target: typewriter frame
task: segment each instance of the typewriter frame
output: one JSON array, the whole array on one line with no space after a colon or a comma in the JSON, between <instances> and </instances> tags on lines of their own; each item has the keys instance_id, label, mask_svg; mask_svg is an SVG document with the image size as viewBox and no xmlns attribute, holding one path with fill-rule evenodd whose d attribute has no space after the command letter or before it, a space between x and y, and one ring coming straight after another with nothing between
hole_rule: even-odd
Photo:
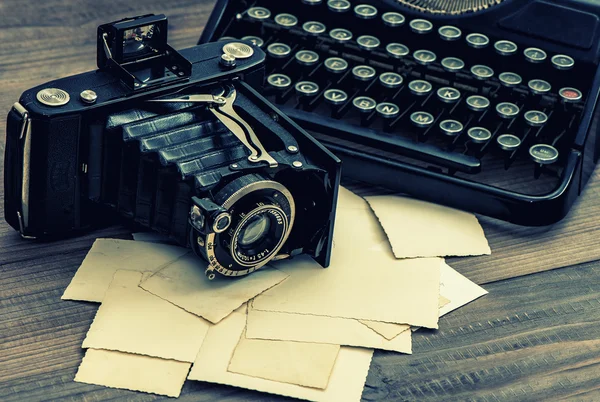
<instances>
[{"instance_id":1,"label":"typewriter frame","mask_svg":"<svg viewBox=\"0 0 600 402\"><path fill-rule=\"evenodd\" d=\"M343 163L342 176L412 195L426 200L477 213L525 226L540 226L552 224L564 218L589 179L600 156L599 126L600 110L597 105L600 88L600 70L598 66L600 40L596 32L590 51L574 49L568 53L577 60L592 63L597 67L589 94L585 104L580 125L566 161L558 186L552 192L542 195L527 195L458 177L445 174L437 171L361 150L359 144L321 136L309 112L286 108L282 109L286 114L310 132L341 159ZM423 14L390 0L366 1L360 3L377 3L398 11L411 18L423 17L435 22L446 23L463 27L475 21L469 28L485 34L494 29L496 11L521 5L519 1L510 0L484 11L459 17L455 16ZM227 21L235 17L232 9L239 0L218 0L198 43L204 43L218 39L227 28ZM502 30L503 39L521 42L525 36L508 30ZM594 10L592 5L579 3L581 12L600 14L600 7ZM555 0L556 5L570 7L578 3L573 0ZM328 128L334 131L340 131L339 127L328 122ZM532 45L545 42L533 36ZM529 3L548 3L536 0Z\"/></svg>"}]
</instances>

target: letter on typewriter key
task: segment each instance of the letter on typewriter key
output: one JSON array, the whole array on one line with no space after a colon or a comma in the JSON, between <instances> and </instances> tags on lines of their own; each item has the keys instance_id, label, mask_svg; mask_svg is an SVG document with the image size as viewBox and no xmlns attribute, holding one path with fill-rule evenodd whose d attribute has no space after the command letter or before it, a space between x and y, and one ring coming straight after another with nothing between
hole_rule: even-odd
<instances>
[{"instance_id":1,"label":"letter on typewriter key","mask_svg":"<svg viewBox=\"0 0 600 402\"><path fill-rule=\"evenodd\" d=\"M379 47L380 43L379 39L373 36L369 35L363 35L357 38L357 43L360 48L364 50L370 51L375 49Z\"/></svg>"},{"instance_id":2,"label":"letter on typewriter key","mask_svg":"<svg viewBox=\"0 0 600 402\"><path fill-rule=\"evenodd\" d=\"M546 60L547 56L546 52L538 48L526 48L523 53L525 58L528 62L533 63L535 64L544 62Z\"/></svg>"},{"instance_id":3,"label":"letter on typewriter key","mask_svg":"<svg viewBox=\"0 0 600 402\"><path fill-rule=\"evenodd\" d=\"M551 60L553 67L559 70L568 70L574 67L574 59L569 56L560 54L559 54L552 57Z\"/></svg>"},{"instance_id":4,"label":"letter on typewriter key","mask_svg":"<svg viewBox=\"0 0 600 402\"><path fill-rule=\"evenodd\" d=\"M341 13L347 12L351 8L351 4L349 1L345 0L329 0L327 4L327 5L329 9L330 10L334 12Z\"/></svg>"},{"instance_id":5,"label":"letter on typewriter key","mask_svg":"<svg viewBox=\"0 0 600 402\"><path fill-rule=\"evenodd\" d=\"M377 8L373 6L366 4L360 4L356 6L355 5L354 12L356 16L357 17L363 19L372 19L376 17L378 12Z\"/></svg>"},{"instance_id":6,"label":"letter on typewriter key","mask_svg":"<svg viewBox=\"0 0 600 402\"><path fill-rule=\"evenodd\" d=\"M500 74L499 74L498 78L502 85L509 88L518 86L518 85L522 83L522 79L521 76L515 73L509 72L504 72Z\"/></svg>"},{"instance_id":7,"label":"letter on typewriter key","mask_svg":"<svg viewBox=\"0 0 600 402\"><path fill-rule=\"evenodd\" d=\"M302 51L298 51L295 55L295 58L298 63L305 66L312 66L316 64L319 60L319 56L316 52L309 50L300 50Z\"/></svg>"},{"instance_id":8,"label":"letter on typewriter key","mask_svg":"<svg viewBox=\"0 0 600 402\"><path fill-rule=\"evenodd\" d=\"M284 58L290 55L291 49L287 44L279 43L280 42L275 42L270 44L267 48L267 53L272 57L278 59Z\"/></svg>"},{"instance_id":9,"label":"letter on typewriter key","mask_svg":"<svg viewBox=\"0 0 600 402\"><path fill-rule=\"evenodd\" d=\"M325 60L324 63L326 70L330 72L335 74L339 74L344 72L347 70L349 66L347 61L341 58L335 57L330 57Z\"/></svg>"},{"instance_id":10,"label":"letter on typewriter key","mask_svg":"<svg viewBox=\"0 0 600 402\"><path fill-rule=\"evenodd\" d=\"M429 113L421 111L417 111L417 112L412 113L410 117L412 123L416 126L422 128L426 128L430 126L434 121L434 116Z\"/></svg>"},{"instance_id":11,"label":"letter on typewriter key","mask_svg":"<svg viewBox=\"0 0 600 402\"><path fill-rule=\"evenodd\" d=\"M430 21L423 19L413 19L409 24L411 29L414 33L421 34L426 34L432 31L433 29L433 25Z\"/></svg>"},{"instance_id":12,"label":"letter on typewriter key","mask_svg":"<svg viewBox=\"0 0 600 402\"><path fill-rule=\"evenodd\" d=\"M400 110L398 106L392 103L386 102L381 102L383 103L379 103L376 107L377 114L383 118L388 119L394 118L398 116Z\"/></svg>"},{"instance_id":13,"label":"letter on typewriter key","mask_svg":"<svg viewBox=\"0 0 600 402\"><path fill-rule=\"evenodd\" d=\"M437 90L437 95L440 100L445 103L454 103L458 101L461 95L460 91L458 89L451 87L442 87Z\"/></svg>"},{"instance_id":14,"label":"letter on typewriter key","mask_svg":"<svg viewBox=\"0 0 600 402\"><path fill-rule=\"evenodd\" d=\"M327 27L323 24L319 22L313 21L308 21L310 22L305 22L302 26L303 31L310 35L317 36L325 32Z\"/></svg>"},{"instance_id":15,"label":"letter on typewriter key","mask_svg":"<svg viewBox=\"0 0 600 402\"><path fill-rule=\"evenodd\" d=\"M412 80L408 85L410 90L412 94L419 96L424 96L429 95L429 94L432 90L432 84L427 81L423 80Z\"/></svg>"},{"instance_id":16,"label":"letter on typewriter key","mask_svg":"<svg viewBox=\"0 0 600 402\"><path fill-rule=\"evenodd\" d=\"M489 38L485 35L478 33L472 33L466 36L466 41L469 46L473 48L477 48L478 49L487 47L489 44Z\"/></svg>"},{"instance_id":17,"label":"letter on typewriter key","mask_svg":"<svg viewBox=\"0 0 600 402\"><path fill-rule=\"evenodd\" d=\"M512 134L501 134L496 140L498 145L501 150L511 152L517 149L521 144L520 138Z\"/></svg>"},{"instance_id":18,"label":"letter on typewriter key","mask_svg":"<svg viewBox=\"0 0 600 402\"><path fill-rule=\"evenodd\" d=\"M361 114L361 125L365 126L368 125L370 113L376 108L376 101L370 97L364 96L360 96L353 99L353 105Z\"/></svg>"},{"instance_id":19,"label":"letter on typewriter key","mask_svg":"<svg viewBox=\"0 0 600 402\"><path fill-rule=\"evenodd\" d=\"M487 66L483 65L475 65L470 68L471 73L476 79L481 80L486 80L492 77L493 77L494 73L493 69Z\"/></svg>"},{"instance_id":20,"label":"letter on typewriter key","mask_svg":"<svg viewBox=\"0 0 600 402\"><path fill-rule=\"evenodd\" d=\"M528 82L528 86L532 93L535 94L540 95L548 93L551 89L551 84L546 81L539 79L533 79Z\"/></svg>"},{"instance_id":21,"label":"letter on typewriter key","mask_svg":"<svg viewBox=\"0 0 600 402\"><path fill-rule=\"evenodd\" d=\"M381 74L380 73L379 80L381 85L387 88L397 88L401 86L403 82L403 77L399 74L392 72L385 72Z\"/></svg>"},{"instance_id":22,"label":"letter on typewriter key","mask_svg":"<svg viewBox=\"0 0 600 402\"><path fill-rule=\"evenodd\" d=\"M324 97L326 101L327 102L332 105L337 106L342 104L346 102L348 98L348 97L347 93L342 90L336 89L329 89L324 92Z\"/></svg>"},{"instance_id":23,"label":"letter on typewriter key","mask_svg":"<svg viewBox=\"0 0 600 402\"><path fill-rule=\"evenodd\" d=\"M440 129L445 136L453 137L458 136L463 130L463 124L456 120L450 119L444 120L439 124Z\"/></svg>"},{"instance_id":24,"label":"letter on typewriter key","mask_svg":"<svg viewBox=\"0 0 600 402\"><path fill-rule=\"evenodd\" d=\"M245 36L241 38L242 40L251 42L252 43L256 46L260 48L264 45L264 40L261 38L257 36Z\"/></svg>"},{"instance_id":25,"label":"letter on typewriter key","mask_svg":"<svg viewBox=\"0 0 600 402\"><path fill-rule=\"evenodd\" d=\"M398 27L402 26L405 22L405 18L402 14L395 12L387 12L382 15L382 19L384 23L384 24L390 27Z\"/></svg>"},{"instance_id":26,"label":"letter on typewriter key","mask_svg":"<svg viewBox=\"0 0 600 402\"><path fill-rule=\"evenodd\" d=\"M271 86L277 89L286 89L290 87L292 83L291 79L286 75L277 73L278 74L272 74L267 77L267 83Z\"/></svg>"},{"instance_id":27,"label":"letter on typewriter key","mask_svg":"<svg viewBox=\"0 0 600 402\"><path fill-rule=\"evenodd\" d=\"M468 108L476 112L482 112L486 110L490 106L490 102L486 97L478 95L470 95L466 100L466 101Z\"/></svg>"},{"instance_id":28,"label":"letter on typewriter key","mask_svg":"<svg viewBox=\"0 0 600 402\"><path fill-rule=\"evenodd\" d=\"M286 13L282 13L275 16L274 20L276 23L278 25L285 28L290 28L295 26L299 23L297 17L291 14Z\"/></svg>"},{"instance_id":29,"label":"letter on typewriter key","mask_svg":"<svg viewBox=\"0 0 600 402\"><path fill-rule=\"evenodd\" d=\"M487 142L491 137L491 132L488 130L482 127L473 127L469 129L467 133L471 141L476 144L482 144Z\"/></svg>"},{"instance_id":30,"label":"letter on typewriter key","mask_svg":"<svg viewBox=\"0 0 600 402\"><path fill-rule=\"evenodd\" d=\"M265 20L271 17L271 11L263 7L253 7L249 9L248 9L247 13L250 18L254 20L261 21Z\"/></svg>"},{"instance_id":31,"label":"letter on typewriter key","mask_svg":"<svg viewBox=\"0 0 600 402\"><path fill-rule=\"evenodd\" d=\"M361 81L368 81L374 78L376 74L376 70L372 67L365 65L357 65L359 66L355 66L352 70L352 74L355 79Z\"/></svg>"},{"instance_id":32,"label":"letter on typewriter key","mask_svg":"<svg viewBox=\"0 0 600 402\"><path fill-rule=\"evenodd\" d=\"M298 95L305 97L311 97L315 95L319 92L319 86L315 83L311 81L301 81L297 83L296 82L295 88Z\"/></svg>"},{"instance_id":33,"label":"letter on typewriter key","mask_svg":"<svg viewBox=\"0 0 600 402\"><path fill-rule=\"evenodd\" d=\"M400 58L404 57L409 54L409 48L406 46L402 44L398 43L389 43L386 47L386 51L388 55L394 58Z\"/></svg>"},{"instance_id":34,"label":"letter on typewriter key","mask_svg":"<svg viewBox=\"0 0 600 402\"><path fill-rule=\"evenodd\" d=\"M459 71L465 67L465 63L460 59L455 57L447 57L443 59L442 58L441 63L442 67L447 71L453 73L455 73Z\"/></svg>"},{"instance_id":35,"label":"letter on typewriter key","mask_svg":"<svg viewBox=\"0 0 600 402\"><path fill-rule=\"evenodd\" d=\"M428 65L432 63L436 60L437 57L435 53L431 51L427 50L418 50L413 53L414 60L418 63L422 65Z\"/></svg>"},{"instance_id":36,"label":"letter on typewriter key","mask_svg":"<svg viewBox=\"0 0 600 402\"><path fill-rule=\"evenodd\" d=\"M512 103L508 102L502 102L498 104L497 103L496 108L497 114L502 118L506 119L510 119L515 117L518 115L519 111L519 107L516 105Z\"/></svg>"},{"instance_id":37,"label":"letter on typewriter key","mask_svg":"<svg viewBox=\"0 0 600 402\"><path fill-rule=\"evenodd\" d=\"M537 144L530 147L529 152L531 159L535 162L544 165L551 164L555 162L558 158L559 154L557 149L550 145L544 144Z\"/></svg>"},{"instance_id":38,"label":"letter on typewriter key","mask_svg":"<svg viewBox=\"0 0 600 402\"><path fill-rule=\"evenodd\" d=\"M524 118L526 122L529 126L535 127L539 127L544 125L547 121L548 120L548 116L544 113L540 111L533 110L529 110L531 111L527 111L524 115Z\"/></svg>"},{"instance_id":39,"label":"letter on typewriter key","mask_svg":"<svg viewBox=\"0 0 600 402\"><path fill-rule=\"evenodd\" d=\"M564 87L566 88L561 88L559 91L559 95L564 103L577 103L581 101L582 97L582 93L578 89L571 87Z\"/></svg>"},{"instance_id":40,"label":"letter on typewriter key","mask_svg":"<svg viewBox=\"0 0 600 402\"><path fill-rule=\"evenodd\" d=\"M518 49L517 45L513 42L506 40L498 40L500 41L495 42L494 46L496 53L505 56L515 55Z\"/></svg>"},{"instance_id":41,"label":"letter on typewriter key","mask_svg":"<svg viewBox=\"0 0 600 402\"><path fill-rule=\"evenodd\" d=\"M442 39L446 41L454 41L460 39L462 32L460 29L454 26L448 26L450 25L446 26L443 26L438 29L438 33L441 39Z\"/></svg>"},{"instance_id":42,"label":"letter on typewriter key","mask_svg":"<svg viewBox=\"0 0 600 402\"><path fill-rule=\"evenodd\" d=\"M336 29L332 29L329 33L329 36L335 41L339 43L346 43L350 41L352 39L353 35L351 31L345 29L339 28L334 28Z\"/></svg>"}]
</instances>

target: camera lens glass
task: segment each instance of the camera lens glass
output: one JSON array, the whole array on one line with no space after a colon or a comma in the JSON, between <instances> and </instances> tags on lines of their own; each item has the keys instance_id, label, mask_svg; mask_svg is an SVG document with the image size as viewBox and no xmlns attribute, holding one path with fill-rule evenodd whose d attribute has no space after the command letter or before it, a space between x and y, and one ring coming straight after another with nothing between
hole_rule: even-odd
<instances>
[{"instance_id":1,"label":"camera lens glass","mask_svg":"<svg viewBox=\"0 0 600 402\"><path fill-rule=\"evenodd\" d=\"M148 25L126 30L123 34L123 57L128 58L142 56L153 51L151 46L152 40L155 33L156 28L154 24Z\"/></svg>"},{"instance_id":2,"label":"camera lens glass","mask_svg":"<svg viewBox=\"0 0 600 402\"><path fill-rule=\"evenodd\" d=\"M239 245L243 248L249 248L264 238L268 233L271 226L269 217L265 213L261 213L253 216L250 220L245 223L244 227L241 228L239 236Z\"/></svg>"}]
</instances>

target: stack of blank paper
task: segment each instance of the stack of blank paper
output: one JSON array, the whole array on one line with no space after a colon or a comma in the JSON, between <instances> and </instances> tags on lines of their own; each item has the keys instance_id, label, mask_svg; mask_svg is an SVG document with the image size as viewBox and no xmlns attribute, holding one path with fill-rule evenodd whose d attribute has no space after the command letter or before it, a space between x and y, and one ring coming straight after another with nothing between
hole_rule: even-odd
<instances>
[{"instance_id":1,"label":"stack of blank paper","mask_svg":"<svg viewBox=\"0 0 600 402\"><path fill-rule=\"evenodd\" d=\"M326 270L306 255L274 263L246 277L234 280L218 278L209 282L204 274L204 262L186 249L166 244L160 236L134 234L136 240L97 239L62 298L102 303L82 345L86 352L74 380L81 382L178 397L186 379L223 384L314 401L358 401L361 397L374 349L412 354L411 327L438 328L439 317L487 293L444 263L443 256L490 254L490 249L476 217L470 214L406 198L390 196L362 198L340 187L331 264Z\"/></svg>"}]
</instances>

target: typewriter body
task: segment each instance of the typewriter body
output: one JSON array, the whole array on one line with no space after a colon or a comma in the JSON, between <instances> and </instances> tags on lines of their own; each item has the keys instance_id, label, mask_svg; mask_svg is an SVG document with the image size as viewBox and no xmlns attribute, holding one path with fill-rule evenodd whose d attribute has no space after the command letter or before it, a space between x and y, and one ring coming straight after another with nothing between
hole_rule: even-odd
<instances>
[{"instance_id":1,"label":"typewriter body","mask_svg":"<svg viewBox=\"0 0 600 402\"><path fill-rule=\"evenodd\" d=\"M267 52L267 69L264 85L266 97L316 137L343 160L342 175L435 202L520 224L536 226L554 223L565 216L590 177L599 155L597 98L599 90L599 25L600 5L591 1L559 0L430 1L426 0L254 0L219 0L199 42L235 38L253 43Z\"/></svg>"}]
</instances>

